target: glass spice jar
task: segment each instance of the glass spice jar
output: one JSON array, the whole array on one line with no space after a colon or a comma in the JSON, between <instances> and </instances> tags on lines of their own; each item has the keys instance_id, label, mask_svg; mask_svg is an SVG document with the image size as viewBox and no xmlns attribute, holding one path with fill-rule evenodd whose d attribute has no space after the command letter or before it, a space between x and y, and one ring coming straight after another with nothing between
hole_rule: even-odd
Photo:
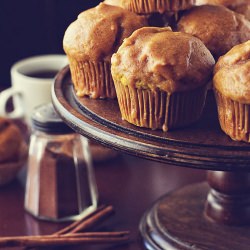
<instances>
[{"instance_id":1,"label":"glass spice jar","mask_svg":"<svg viewBox=\"0 0 250 250\"><path fill-rule=\"evenodd\" d=\"M38 218L54 221L63 221L77 219L97 207L97 190L89 147L88 140L75 132L62 121L53 108L52 103L38 107L34 112L32 118L33 130L30 141L28 167L25 196L25 208L29 213Z\"/></svg>"}]
</instances>

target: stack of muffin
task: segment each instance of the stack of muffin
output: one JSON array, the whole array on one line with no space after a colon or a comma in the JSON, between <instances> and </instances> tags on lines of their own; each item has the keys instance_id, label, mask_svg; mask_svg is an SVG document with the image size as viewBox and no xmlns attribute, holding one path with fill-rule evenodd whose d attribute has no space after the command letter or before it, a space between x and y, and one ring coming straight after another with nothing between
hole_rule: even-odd
<instances>
[{"instance_id":1,"label":"stack of muffin","mask_svg":"<svg viewBox=\"0 0 250 250\"><path fill-rule=\"evenodd\" d=\"M234 139L250 142L249 108L250 100L250 49L250 23L244 15L234 12L232 8L236 9L243 4L248 5L248 1L239 1L239 5L234 1L215 1L197 1L200 6L195 6L195 0L107 0L96 7L81 13L76 20L66 30L63 43L65 51L69 59L74 88L78 97L105 98L117 98L123 119L137 126L166 131L190 125L199 119L202 113L209 84L214 69L214 87L218 108L219 118L222 129ZM150 27L153 18L157 16L161 21L157 23L169 27Z\"/></svg>"}]
</instances>

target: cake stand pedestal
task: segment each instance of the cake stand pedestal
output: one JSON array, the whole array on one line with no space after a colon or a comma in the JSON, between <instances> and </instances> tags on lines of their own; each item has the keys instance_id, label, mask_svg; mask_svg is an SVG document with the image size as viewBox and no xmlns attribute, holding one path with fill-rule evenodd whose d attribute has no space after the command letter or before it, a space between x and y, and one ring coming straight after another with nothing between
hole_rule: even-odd
<instances>
[{"instance_id":1,"label":"cake stand pedestal","mask_svg":"<svg viewBox=\"0 0 250 250\"><path fill-rule=\"evenodd\" d=\"M244 173L240 174L219 172L209 172L207 177L221 186L224 182L223 192L214 189L210 189L206 183L191 185L166 195L155 203L144 215L141 221L140 228L145 244L148 249L197 249L236 250L249 249L250 237L250 227L245 226L250 222L250 201L249 188L247 193L245 183L242 186L237 179L243 177L242 181L249 179L249 174ZM237 182L239 186L230 185ZM230 184L227 183L230 179ZM243 192L240 191L242 187Z\"/></svg>"},{"instance_id":2,"label":"cake stand pedestal","mask_svg":"<svg viewBox=\"0 0 250 250\"><path fill-rule=\"evenodd\" d=\"M203 115L199 122L190 127L169 132L155 131L134 126L121 119L118 105L116 100L94 100L87 98L78 98L74 93L72 86L69 68L65 67L57 76L52 91L52 99L56 109L64 121L77 132L108 147L141 157L174 165L208 170L208 184L203 183L185 187L166 195L158 200L144 215L140 224L140 229L145 245L148 249L203 249L224 250L232 249L249 250L250 242L250 217L250 176L248 172L250 167L250 144L232 141L220 129L217 119L216 110L212 95L208 99Z\"/></svg>"}]
</instances>

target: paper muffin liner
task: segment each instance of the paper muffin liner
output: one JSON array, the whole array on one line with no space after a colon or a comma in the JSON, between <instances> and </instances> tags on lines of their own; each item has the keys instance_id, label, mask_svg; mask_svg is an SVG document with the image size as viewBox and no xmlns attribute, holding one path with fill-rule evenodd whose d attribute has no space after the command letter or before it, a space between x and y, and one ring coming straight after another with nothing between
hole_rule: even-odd
<instances>
[{"instance_id":1,"label":"paper muffin liner","mask_svg":"<svg viewBox=\"0 0 250 250\"><path fill-rule=\"evenodd\" d=\"M70 69L75 89L77 95L81 97L85 95L95 99L100 98L115 98L116 94L114 85L110 70L111 66L110 62L104 62L106 61L98 62L77 61L73 59L69 59Z\"/></svg>"},{"instance_id":2,"label":"paper muffin liner","mask_svg":"<svg viewBox=\"0 0 250 250\"><path fill-rule=\"evenodd\" d=\"M250 105L248 104L244 104L233 100L225 96L216 90L214 89L215 96L217 105L218 115L219 120L220 124L222 130L234 140L241 141L250 142L250 127L249 123L250 111Z\"/></svg>"},{"instance_id":3,"label":"paper muffin liner","mask_svg":"<svg viewBox=\"0 0 250 250\"><path fill-rule=\"evenodd\" d=\"M176 12L180 10L184 10L194 5L194 0L161 0L157 1L151 0L141 0L135 1L133 0L128 3L127 9L133 12L138 13L147 13L158 12L162 13L166 11Z\"/></svg>"},{"instance_id":4,"label":"paper muffin liner","mask_svg":"<svg viewBox=\"0 0 250 250\"><path fill-rule=\"evenodd\" d=\"M130 86L126 86L118 82L115 85L120 109L123 119L137 126L155 129L161 129L164 131L174 128L184 127L191 124L199 119L203 110L206 97L207 87L203 86L193 90L189 91L172 93L172 94L159 90L153 91L146 89L137 89Z\"/></svg>"}]
</instances>

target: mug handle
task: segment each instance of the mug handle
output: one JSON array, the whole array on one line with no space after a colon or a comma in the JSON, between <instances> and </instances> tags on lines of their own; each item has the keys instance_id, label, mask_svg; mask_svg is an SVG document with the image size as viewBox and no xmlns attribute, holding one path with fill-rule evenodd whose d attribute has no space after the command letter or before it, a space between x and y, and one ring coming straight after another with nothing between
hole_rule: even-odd
<instances>
[{"instance_id":1,"label":"mug handle","mask_svg":"<svg viewBox=\"0 0 250 250\"><path fill-rule=\"evenodd\" d=\"M14 119L19 119L24 117L24 113L23 102L22 94L20 91L14 90L12 87L5 90L0 93L0 115L3 116ZM13 102L14 110L10 112L7 111L7 103L10 98L15 96L16 99L16 103Z\"/></svg>"}]
</instances>

